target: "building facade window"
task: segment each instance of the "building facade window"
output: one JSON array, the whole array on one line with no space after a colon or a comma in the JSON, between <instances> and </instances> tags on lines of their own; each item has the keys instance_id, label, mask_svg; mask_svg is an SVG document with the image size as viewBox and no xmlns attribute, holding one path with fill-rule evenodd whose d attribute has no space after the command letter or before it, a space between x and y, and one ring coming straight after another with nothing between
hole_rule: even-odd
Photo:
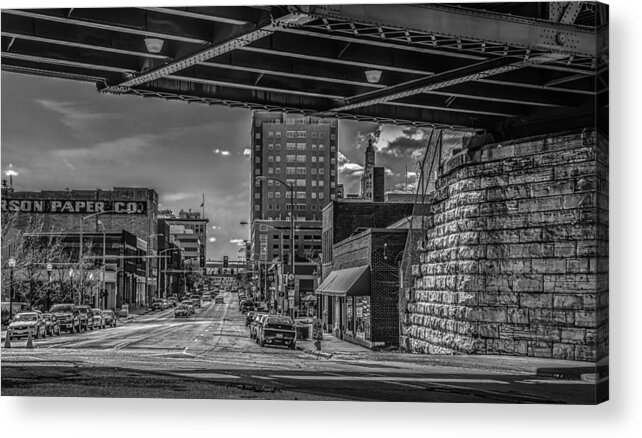
<instances>
[{"instance_id":1,"label":"building facade window","mask_svg":"<svg viewBox=\"0 0 642 438\"><path fill-rule=\"evenodd\" d=\"M289 138L295 138L296 136L296 131L286 131L286 137Z\"/></svg>"},{"instance_id":2,"label":"building facade window","mask_svg":"<svg viewBox=\"0 0 642 438\"><path fill-rule=\"evenodd\" d=\"M290 151L292 150L296 150L296 143L291 142L287 142L289 143L286 143L286 150Z\"/></svg>"},{"instance_id":3,"label":"building facade window","mask_svg":"<svg viewBox=\"0 0 642 438\"><path fill-rule=\"evenodd\" d=\"M295 173L295 168L293 167L286 167L286 175L294 175Z\"/></svg>"},{"instance_id":4,"label":"building facade window","mask_svg":"<svg viewBox=\"0 0 642 438\"><path fill-rule=\"evenodd\" d=\"M306 161L306 156L304 155L297 155L296 157L296 161L300 163L305 163Z\"/></svg>"},{"instance_id":5,"label":"building facade window","mask_svg":"<svg viewBox=\"0 0 642 438\"><path fill-rule=\"evenodd\" d=\"M301 151L305 151L306 149L306 143L297 143L297 150Z\"/></svg>"},{"instance_id":6,"label":"building facade window","mask_svg":"<svg viewBox=\"0 0 642 438\"><path fill-rule=\"evenodd\" d=\"M286 162L291 163L292 163L296 161L296 156L294 155L286 155Z\"/></svg>"},{"instance_id":7,"label":"building facade window","mask_svg":"<svg viewBox=\"0 0 642 438\"><path fill-rule=\"evenodd\" d=\"M268 174L273 174L274 172L272 167L270 167L266 170L268 170Z\"/></svg>"}]
</instances>

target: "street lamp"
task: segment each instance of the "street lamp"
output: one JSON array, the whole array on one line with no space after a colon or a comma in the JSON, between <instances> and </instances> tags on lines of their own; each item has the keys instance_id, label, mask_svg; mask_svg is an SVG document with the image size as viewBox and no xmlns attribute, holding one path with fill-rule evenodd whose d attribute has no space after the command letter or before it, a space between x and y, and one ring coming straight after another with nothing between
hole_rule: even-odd
<instances>
[{"instance_id":1,"label":"street lamp","mask_svg":"<svg viewBox=\"0 0 642 438\"><path fill-rule=\"evenodd\" d=\"M282 267L283 265L283 231L281 228L265 223L260 223L275 230L279 233L280 239L279 243L280 245L280 257ZM267 267L268 263L267 258L265 262L265 267L266 271L264 280L266 299L270 305L274 302L268 297L267 282ZM256 254L254 250L252 253L252 273L254 277L255 258ZM259 278L259 284L260 286L261 268L261 261L259 256L258 262ZM240 224L243 225L249 225L248 221L241 221ZM246 242L252 242L250 241L243 241Z\"/></svg>"},{"instance_id":2,"label":"street lamp","mask_svg":"<svg viewBox=\"0 0 642 438\"><path fill-rule=\"evenodd\" d=\"M105 280L105 275L106 253L106 232L104 224L102 221L98 220L97 223L101 225L103 233L102 249L102 253L101 284L101 296L106 293ZM100 307L99 306L97 297L96 303L96 307Z\"/></svg>"},{"instance_id":3,"label":"street lamp","mask_svg":"<svg viewBox=\"0 0 642 438\"><path fill-rule=\"evenodd\" d=\"M149 277L149 267L151 259L147 257L146 262L145 269L146 273L145 280L145 297L149 299L150 298L149 289L148 279ZM152 246L151 243L151 239L155 237L164 236L164 234L160 233L153 233L155 234L150 234L148 238L148 246L147 255L149 255L151 251L150 251ZM151 303L151 299L148 301Z\"/></svg>"},{"instance_id":4,"label":"street lamp","mask_svg":"<svg viewBox=\"0 0 642 438\"><path fill-rule=\"evenodd\" d=\"M164 282L163 282L165 298L167 298L167 261L165 258L164 263L164 271L163 269L164 277ZM160 256L164 253L170 251L175 251L179 249L177 248L169 248L159 252L159 264L160 262Z\"/></svg>"},{"instance_id":5,"label":"street lamp","mask_svg":"<svg viewBox=\"0 0 642 438\"><path fill-rule=\"evenodd\" d=\"M51 272L53 268L53 266L51 263L47 263L46 267L48 279L47 290L47 310L49 310L51 306L50 300L51 286Z\"/></svg>"},{"instance_id":6,"label":"street lamp","mask_svg":"<svg viewBox=\"0 0 642 438\"><path fill-rule=\"evenodd\" d=\"M14 269L16 265L16 259L12 257L8 259L8 265L10 269L10 303L9 316L9 320L11 320L13 315L13 297L14 293L13 286L13 277Z\"/></svg>"},{"instance_id":7,"label":"street lamp","mask_svg":"<svg viewBox=\"0 0 642 438\"><path fill-rule=\"evenodd\" d=\"M257 176L255 180L262 181L269 180L273 180L278 182L288 188L290 192L290 206L291 204L290 213L290 256L291 274L294 282L295 280L295 246L295 239L294 232L295 234L294 221L294 187L290 184L283 180L279 178L272 177L266 176ZM292 314L293 316L293 309L291 309Z\"/></svg>"},{"instance_id":8,"label":"street lamp","mask_svg":"<svg viewBox=\"0 0 642 438\"><path fill-rule=\"evenodd\" d=\"M88 215L80 218L80 236L79 259L79 291L78 304L82 304L83 278L83 225L85 220L102 214L111 213L116 212L116 210L107 210Z\"/></svg>"}]
</instances>

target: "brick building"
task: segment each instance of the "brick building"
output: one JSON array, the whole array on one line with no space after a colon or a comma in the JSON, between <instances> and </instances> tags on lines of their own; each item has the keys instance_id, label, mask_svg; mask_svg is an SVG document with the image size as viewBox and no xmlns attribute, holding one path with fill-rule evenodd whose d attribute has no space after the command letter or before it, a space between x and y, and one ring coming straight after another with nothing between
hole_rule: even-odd
<instances>
[{"instance_id":1,"label":"brick building","mask_svg":"<svg viewBox=\"0 0 642 438\"><path fill-rule=\"evenodd\" d=\"M333 245L349 237L358 229L379 228L385 228L395 222L412 215L414 207L413 203L398 203L392 204L373 202L362 199L339 199L326 206L323 211L322 232L322 275L324 280L332 268L333 254Z\"/></svg>"},{"instance_id":2,"label":"brick building","mask_svg":"<svg viewBox=\"0 0 642 438\"><path fill-rule=\"evenodd\" d=\"M40 232L59 233L70 246L74 246L77 255L82 227L84 247L86 237L91 240L96 254L101 254L103 232L112 239L119 242L108 243L106 249L109 253L117 250L112 245L134 248L137 255L155 255L157 250L157 223L158 197L154 189L116 187L111 190L72 190L29 192L25 191L3 190L2 205L2 212L16 215L13 232L19 230L28 231L30 221L37 216L42 223ZM126 264L119 264L122 276L132 274L131 289L118 289L125 287L123 282L114 282L115 294L111 302L116 304L145 305L156 292L157 286L157 276L156 263L150 262L145 258L141 258L142 269L125 269Z\"/></svg>"},{"instance_id":3,"label":"brick building","mask_svg":"<svg viewBox=\"0 0 642 438\"><path fill-rule=\"evenodd\" d=\"M392 229L371 228L347 238L333 246L333 262L331 271L316 291L318 299L317 313L327 327L339 338L371 348L387 346L399 346L399 267L406 241L407 229Z\"/></svg>"},{"instance_id":4,"label":"brick building","mask_svg":"<svg viewBox=\"0 0 642 438\"><path fill-rule=\"evenodd\" d=\"M410 203L389 204L361 199L337 199L323 210L322 233L322 261L321 284L316 288L318 317L322 318L328 330L345 339L371 348L386 345L398 346L399 332L398 298L399 294L398 267L406 240L407 230L386 230L388 226L412 215L414 205ZM357 314L361 315L357 321Z\"/></svg>"}]
</instances>

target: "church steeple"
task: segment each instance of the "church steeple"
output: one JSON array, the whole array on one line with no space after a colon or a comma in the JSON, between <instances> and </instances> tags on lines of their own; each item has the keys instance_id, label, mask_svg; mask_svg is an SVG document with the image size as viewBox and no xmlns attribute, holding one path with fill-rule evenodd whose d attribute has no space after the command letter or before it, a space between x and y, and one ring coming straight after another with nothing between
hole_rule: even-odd
<instances>
[{"instance_id":1,"label":"church steeple","mask_svg":"<svg viewBox=\"0 0 642 438\"><path fill-rule=\"evenodd\" d=\"M365 158L364 169L361 178L361 198L373 200L373 170L375 166L375 151L372 142L372 138L370 138L368 145L365 151Z\"/></svg>"},{"instance_id":2,"label":"church steeple","mask_svg":"<svg viewBox=\"0 0 642 438\"><path fill-rule=\"evenodd\" d=\"M372 144L372 139L369 139L369 143L366 149L365 154L365 167L366 169L370 169L374 167L375 165L375 152L374 148Z\"/></svg>"}]
</instances>

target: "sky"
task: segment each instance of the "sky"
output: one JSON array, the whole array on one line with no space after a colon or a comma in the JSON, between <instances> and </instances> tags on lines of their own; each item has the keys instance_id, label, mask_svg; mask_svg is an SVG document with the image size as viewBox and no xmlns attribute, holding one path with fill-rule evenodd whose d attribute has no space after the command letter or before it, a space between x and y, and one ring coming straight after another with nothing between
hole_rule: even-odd
<instances>
[{"instance_id":1,"label":"sky","mask_svg":"<svg viewBox=\"0 0 642 438\"><path fill-rule=\"evenodd\" d=\"M159 194L160 209L200 211L201 197L205 194L205 215L210 221L208 232L208 259L221 260L224 254L235 260L238 256L238 241L249 237L249 229L239 224L249 220L249 193L250 163L248 154L251 143L251 114L249 110L157 99L99 94L93 84L81 82L1 72L1 166L4 176L12 173L15 190L24 191L110 188L117 187L146 187L154 189ZM339 184L344 184L346 193L358 193L367 140L372 137L376 151L376 165L386 167L386 191L406 189L406 165L408 169L408 188L412 191L416 175L416 164L424 150L426 131L389 125L339 120Z\"/></svg>"}]
</instances>

